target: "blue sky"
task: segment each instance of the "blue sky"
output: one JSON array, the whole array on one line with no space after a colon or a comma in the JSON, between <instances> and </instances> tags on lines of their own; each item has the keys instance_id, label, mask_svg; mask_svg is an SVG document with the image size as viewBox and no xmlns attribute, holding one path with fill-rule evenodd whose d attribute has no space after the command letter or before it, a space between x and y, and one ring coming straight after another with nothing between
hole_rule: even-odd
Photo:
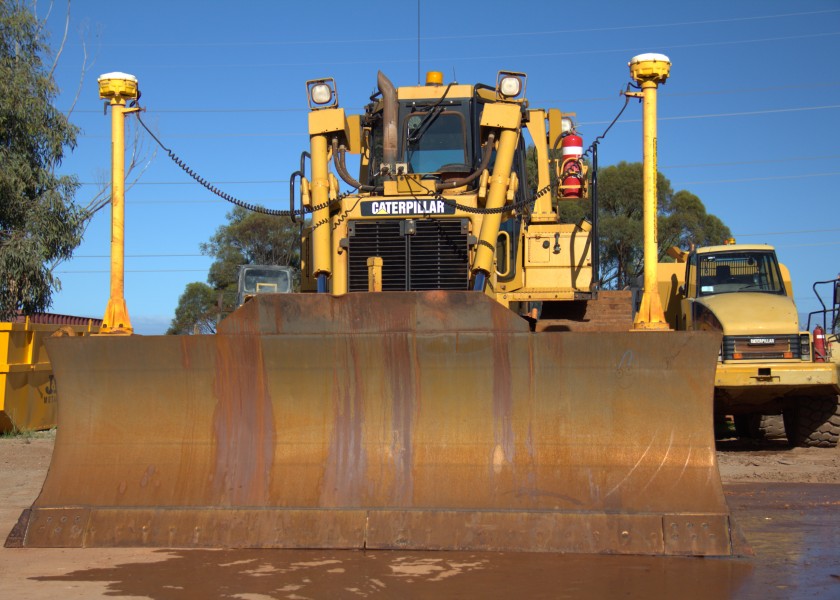
<instances>
[{"instance_id":1,"label":"blue sky","mask_svg":"<svg viewBox=\"0 0 840 600\"><path fill-rule=\"evenodd\" d=\"M462 2L421 0L418 19L418 2L321 3L156 1L139 4L73 0L67 42L55 73L61 92L57 106L69 109L79 84L85 50L88 66L72 119L82 130L78 146L60 167L84 183L76 198L84 204L110 176L110 119L104 116L95 81L102 72L123 71L138 77L146 121L168 146L204 177L235 196L273 208L288 207L288 175L297 168L301 151L307 149L305 81L330 76L336 78L340 103L349 112L359 112L374 89L377 69L381 69L398 85L416 84L419 72L442 70L447 81L494 83L498 69L526 72L530 105L576 112L585 144L601 133L623 104L619 94L629 79L627 61L640 52L661 52L672 58L672 76L659 95L659 166L675 188L691 191L744 242L773 244L791 270L800 313L818 308L810 283L835 277L840 271L840 148L840 1L799 2L753 1L563 3L549 0ZM163 333L188 282L205 280L210 261L198 249L224 222L230 206L195 184L159 151L126 200L126 302L137 333ZM109 208L97 213L73 259L56 268L63 287L55 296L51 311L102 318L108 297ZM641 106L634 102L600 146L600 165L641 160ZM63 33L65 6L58 0L49 21L54 46Z\"/></svg>"}]
</instances>

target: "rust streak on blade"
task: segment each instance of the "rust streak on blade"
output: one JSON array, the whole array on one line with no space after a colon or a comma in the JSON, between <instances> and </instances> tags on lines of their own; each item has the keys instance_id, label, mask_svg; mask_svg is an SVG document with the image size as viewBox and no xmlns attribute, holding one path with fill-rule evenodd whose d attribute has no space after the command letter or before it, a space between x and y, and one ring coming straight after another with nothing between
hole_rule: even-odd
<instances>
[{"instance_id":1,"label":"rust streak on blade","mask_svg":"<svg viewBox=\"0 0 840 600\"><path fill-rule=\"evenodd\" d=\"M501 313L493 313L494 330L498 331L493 340L493 363L489 366L492 370L493 383L492 392L494 427L494 438L495 444L492 457L492 470L497 475L514 464L516 459L515 450L515 439L513 425L513 402L514 404L510 351L511 347L509 335L504 329L503 324L498 322ZM526 395L528 390L517 390L521 394Z\"/></svg>"},{"instance_id":2,"label":"rust streak on blade","mask_svg":"<svg viewBox=\"0 0 840 600\"><path fill-rule=\"evenodd\" d=\"M422 375L415 372L416 364L413 358L408 334L396 333L385 336L383 340L385 358L388 362L387 374L392 402L391 407L391 441L390 446L395 474L392 501L395 506L412 506L414 494L413 483L413 421Z\"/></svg>"},{"instance_id":3,"label":"rust streak on blade","mask_svg":"<svg viewBox=\"0 0 840 600\"><path fill-rule=\"evenodd\" d=\"M213 419L215 464L213 480L216 502L225 506L252 506L266 504L269 500L270 480L273 468L275 435L272 401L267 388L260 338L255 336L216 336L216 365L214 389L217 402Z\"/></svg>"},{"instance_id":4,"label":"rust streak on blade","mask_svg":"<svg viewBox=\"0 0 840 600\"><path fill-rule=\"evenodd\" d=\"M336 351L332 358L332 372L333 390L331 399L333 426L320 496L320 505L325 507L358 506L364 501L367 475L366 454L363 444L363 429L366 417L363 401L366 392L364 379L358 362L367 358L362 347L363 356L359 357L359 347L354 339L348 337L336 345Z\"/></svg>"}]
</instances>

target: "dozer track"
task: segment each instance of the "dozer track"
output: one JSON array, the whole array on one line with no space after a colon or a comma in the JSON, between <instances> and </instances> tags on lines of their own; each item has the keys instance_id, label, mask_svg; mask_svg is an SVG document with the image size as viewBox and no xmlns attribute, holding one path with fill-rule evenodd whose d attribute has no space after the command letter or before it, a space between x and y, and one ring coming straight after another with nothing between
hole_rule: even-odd
<instances>
[{"instance_id":1,"label":"dozer track","mask_svg":"<svg viewBox=\"0 0 840 600\"><path fill-rule=\"evenodd\" d=\"M715 460L712 424L713 373L720 338L708 333L531 333L525 321L482 294L466 292L398 292L342 295L260 295L222 323L215 336L107 337L51 339L48 345L59 387L59 426L53 459L41 494L10 535L7 544L40 547L130 546L433 549L689 555L730 555L737 550Z\"/></svg>"}]
</instances>

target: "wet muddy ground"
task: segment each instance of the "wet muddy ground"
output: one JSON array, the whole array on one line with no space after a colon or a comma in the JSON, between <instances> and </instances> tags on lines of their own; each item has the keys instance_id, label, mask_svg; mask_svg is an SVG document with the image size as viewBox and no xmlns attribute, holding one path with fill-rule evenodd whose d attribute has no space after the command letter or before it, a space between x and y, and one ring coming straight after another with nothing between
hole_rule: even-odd
<instances>
[{"instance_id":1,"label":"wet muddy ground","mask_svg":"<svg viewBox=\"0 0 840 600\"><path fill-rule=\"evenodd\" d=\"M215 598L257 600L272 598L582 598L709 599L840 598L840 452L833 450L786 450L782 445L755 446L732 443L718 454L728 502L740 527L756 554L753 558L713 559L496 553L296 551L270 550L27 549L0 549L0 598L77 598L108 597L177 600ZM0 440L0 535L5 537L20 513L37 495L48 465L53 441L48 438Z\"/></svg>"}]
</instances>

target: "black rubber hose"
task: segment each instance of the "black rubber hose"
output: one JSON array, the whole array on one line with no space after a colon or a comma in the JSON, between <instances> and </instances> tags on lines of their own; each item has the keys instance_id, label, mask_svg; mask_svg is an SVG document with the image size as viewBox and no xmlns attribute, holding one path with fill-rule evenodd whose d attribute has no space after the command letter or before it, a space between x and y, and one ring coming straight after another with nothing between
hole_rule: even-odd
<instances>
[{"instance_id":1,"label":"black rubber hose","mask_svg":"<svg viewBox=\"0 0 840 600\"><path fill-rule=\"evenodd\" d=\"M370 192L375 190L375 186L364 185L351 176L347 169L344 157L346 149L343 145L339 146L337 137L333 137L331 142L333 154L333 163L340 177L349 185L361 191Z\"/></svg>"},{"instance_id":2,"label":"black rubber hose","mask_svg":"<svg viewBox=\"0 0 840 600\"><path fill-rule=\"evenodd\" d=\"M436 191L441 191L467 185L473 181L488 167L492 153L492 149L495 139L495 134L491 132L488 136L487 140L482 147L482 161L478 168L465 178L456 179L446 182L436 182Z\"/></svg>"}]
</instances>

